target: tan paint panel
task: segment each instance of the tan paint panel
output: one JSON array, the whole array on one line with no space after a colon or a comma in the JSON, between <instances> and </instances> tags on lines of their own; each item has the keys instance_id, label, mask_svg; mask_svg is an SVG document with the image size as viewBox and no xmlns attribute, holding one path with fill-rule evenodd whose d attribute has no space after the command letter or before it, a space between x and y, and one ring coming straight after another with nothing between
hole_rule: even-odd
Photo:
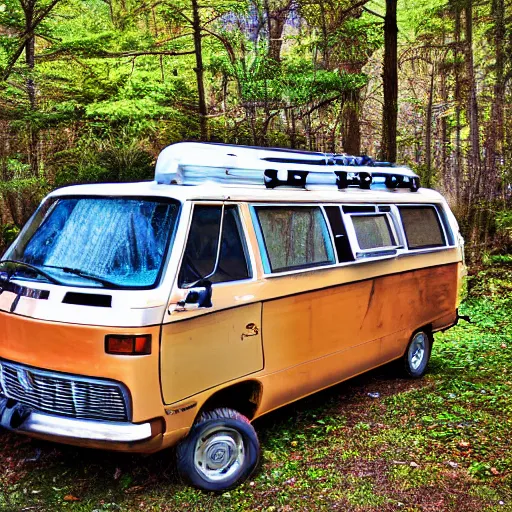
<instances>
[{"instance_id":1,"label":"tan paint panel","mask_svg":"<svg viewBox=\"0 0 512 512\"><path fill-rule=\"evenodd\" d=\"M349 349L334 353L319 359L306 362L283 371L263 376L260 380L264 390L261 403L257 413L257 417L296 400L369 370L393 359L393 357L387 357L383 352L383 347L396 344L396 340L406 340L404 331L360 345L357 349Z\"/></svg>"},{"instance_id":2,"label":"tan paint panel","mask_svg":"<svg viewBox=\"0 0 512 512\"><path fill-rule=\"evenodd\" d=\"M263 332L265 348L265 374L282 373L272 388L265 387L264 394L287 394L289 401L320 388L339 381L346 377L398 357L402 354L413 331L455 311L457 296L457 280L458 264L448 265L377 278L267 302L263 303ZM335 372L327 358L334 354L339 368ZM277 399L265 398L274 404Z\"/></svg>"},{"instance_id":3,"label":"tan paint panel","mask_svg":"<svg viewBox=\"0 0 512 512\"><path fill-rule=\"evenodd\" d=\"M261 303L256 303L213 314L205 314L196 318L173 323L163 326L161 346L161 372L162 390L165 403L172 403L226 382L258 371L263 368L263 352L261 338ZM248 329L247 325L252 323L256 325L258 331Z\"/></svg>"},{"instance_id":4,"label":"tan paint panel","mask_svg":"<svg viewBox=\"0 0 512 512\"><path fill-rule=\"evenodd\" d=\"M333 353L356 344L361 337L358 332L364 317L373 280L369 280L362 283L312 292L267 302L263 306L263 321L266 361L266 371L273 372Z\"/></svg>"}]
</instances>

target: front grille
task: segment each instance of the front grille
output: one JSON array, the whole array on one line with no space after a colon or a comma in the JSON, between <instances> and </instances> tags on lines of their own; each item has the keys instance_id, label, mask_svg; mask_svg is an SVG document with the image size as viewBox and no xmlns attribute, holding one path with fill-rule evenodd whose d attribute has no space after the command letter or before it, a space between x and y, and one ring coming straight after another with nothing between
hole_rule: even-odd
<instances>
[{"instance_id":1,"label":"front grille","mask_svg":"<svg viewBox=\"0 0 512 512\"><path fill-rule=\"evenodd\" d=\"M81 419L120 421L128 421L127 404L121 386L112 382L69 375L64 375L8 362L0 361L0 394L24 404L37 411Z\"/></svg>"}]
</instances>

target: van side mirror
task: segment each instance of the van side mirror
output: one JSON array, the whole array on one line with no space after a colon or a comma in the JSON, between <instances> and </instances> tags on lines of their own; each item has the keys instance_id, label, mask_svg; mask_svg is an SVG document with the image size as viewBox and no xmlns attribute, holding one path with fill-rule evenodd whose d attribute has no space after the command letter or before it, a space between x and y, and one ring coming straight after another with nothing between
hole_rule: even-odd
<instances>
[{"instance_id":1,"label":"van side mirror","mask_svg":"<svg viewBox=\"0 0 512 512\"><path fill-rule=\"evenodd\" d=\"M208 308L212 307L212 289L211 282L206 280L202 280L196 284L200 285L189 289L185 299L177 303L179 310L186 311L201 308Z\"/></svg>"}]
</instances>

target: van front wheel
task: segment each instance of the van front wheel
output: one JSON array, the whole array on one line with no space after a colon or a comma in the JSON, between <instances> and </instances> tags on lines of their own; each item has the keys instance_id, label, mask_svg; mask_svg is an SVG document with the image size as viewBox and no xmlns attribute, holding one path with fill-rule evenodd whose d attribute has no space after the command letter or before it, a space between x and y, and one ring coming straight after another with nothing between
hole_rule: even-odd
<instances>
[{"instance_id":1,"label":"van front wheel","mask_svg":"<svg viewBox=\"0 0 512 512\"><path fill-rule=\"evenodd\" d=\"M188 436L177 447L177 459L178 471L184 479L197 488L209 491L223 491L236 487L251 475L258 463L260 450L257 434L247 418L235 410L224 408L220 408L212 411L204 412L192 428Z\"/></svg>"},{"instance_id":2,"label":"van front wheel","mask_svg":"<svg viewBox=\"0 0 512 512\"><path fill-rule=\"evenodd\" d=\"M403 366L405 374L409 377L416 378L422 377L426 372L431 353L432 343L432 335L429 331L421 330L414 333L409 343L403 358Z\"/></svg>"}]
</instances>

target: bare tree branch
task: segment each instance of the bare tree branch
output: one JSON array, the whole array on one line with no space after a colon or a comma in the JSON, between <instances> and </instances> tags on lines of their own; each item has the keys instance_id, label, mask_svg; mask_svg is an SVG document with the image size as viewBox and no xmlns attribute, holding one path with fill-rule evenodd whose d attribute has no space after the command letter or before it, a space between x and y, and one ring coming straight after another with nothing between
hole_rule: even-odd
<instances>
[{"instance_id":1,"label":"bare tree branch","mask_svg":"<svg viewBox=\"0 0 512 512\"><path fill-rule=\"evenodd\" d=\"M18 47L10 58L6 67L2 74L1 79L3 81L7 80L11 73L14 66L21 55L27 43L34 34L35 30L56 5L61 0L53 0L47 7L37 14L32 24L21 36L20 42Z\"/></svg>"},{"instance_id":2,"label":"bare tree branch","mask_svg":"<svg viewBox=\"0 0 512 512\"><path fill-rule=\"evenodd\" d=\"M64 57L79 57L87 59L94 58L134 58L142 56L157 55L177 56L190 55L194 54L194 50L178 52L179 51L163 50L144 50L138 51L118 52L98 51L93 53L81 52L74 52L73 54L67 50L59 50L49 53L36 55L36 60L45 62L58 60Z\"/></svg>"},{"instance_id":3,"label":"bare tree branch","mask_svg":"<svg viewBox=\"0 0 512 512\"><path fill-rule=\"evenodd\" d=\"M350 15L351 15L352 11L356 10L362 7L367 3L370 1L368 0L360 0L348 8L340 11L337 17L338 22L338 26L341 25L342 21Z\"/></svg>"},{"instance_id":4,"label":"bare tree branch","mask_svg":"<svg viewBox=\"0 0 512 512\"><path fill-rule=\"evenodd\" d=\"M225 37L204 27L203 26L202 30L207 33L217 38L223 44L225 48L228 53L231 63L234 64L236 60L236 55L232 45L230 41Z\"/></svg>"},{"instance_id":5,"label":"bare tree branch","mask_svg":"<svg viewBox=\"0 0 512 512\"><path fill-rule=\"evenodd\" d=\"M184 37L192 36L193 34L193 32L188 32L175 36L162 40L156 42L155 44L158 48L159 47L167 43L178 39Z\"/></svg>"},{"instance_id":6,"label":"bare tree branch","mask_svg":"<svg viewBox=\"0 0 512 512\"><path fill-rule=\"evenodd\" d=\"M386 17L370 9L365 6L362 6L363 10L369 13L384 20L385 18Z\"/></svg>"}]
</instances>

